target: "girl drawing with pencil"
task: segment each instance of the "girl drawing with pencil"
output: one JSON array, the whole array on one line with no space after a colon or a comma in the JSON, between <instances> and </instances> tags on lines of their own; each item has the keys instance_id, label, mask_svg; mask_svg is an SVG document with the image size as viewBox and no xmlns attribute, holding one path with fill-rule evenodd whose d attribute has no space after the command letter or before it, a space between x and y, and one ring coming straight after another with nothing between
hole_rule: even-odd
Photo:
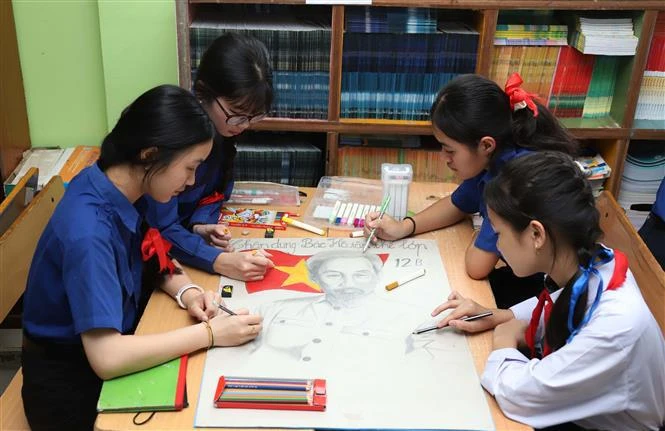
<instances>
[{"instance_id":1,"label":"girl drawing with pencil","mask_svg":"<svg viewBox=\"0 0 665 431\"><path fill-rule=\"evenodd\" d=\"M195 169L211 153L213 125L195 97L179 87L165 85L147 91L124 110L112 131L104 138L98 163L80 172L69 185L41 237L32 261L24 298L23 376L22 396L26 415L32 430L92 430L96 415L96 406L103 380L148 368L189 352L215 345L228 346L242 344L256 337L261 329L261 317L241 311L236 315L220 314L215 302L219 297L191 283L190 279L167 254L171 244L164 242L157 230L142 222L146 195L161 203L167 201L193 183ZM132 334L151 291L144 286L157 284L199 323L168 332L138 336Z\"/></svg>"},{"instance_id":2,"label":"girl drawing with pencil","mask_svg":"<svg viewBox=\"0 0 665 431\"><path fill-rule=\"evenodd\" d=\"M509 268L494 270L500 256L496 246L496 236L488 220L482 192L486 183L497 175L506 162L534 151L552 150L574 155L577 151L577 144L551 113L532 96L520 87L522 81L518 74L514 74L508 81L504 90L492 81L478 75L463 75L449 82L438 94L431 108L431 119L435 138L442 144L448 165L462 181L460 185L451 196L444 198L412 217L407 217L399 222L387 216L378 221L378 213L369 213L365 222L366 235L377 226L376 237L385 240L394 240L452 225L473 213L480 212L484 219L479 233L466 252L466 271L473 279L481 279L490 275L490 281L498 304L510 306L537 293L543 278L521 280L513 276ZM532 286L529 291L521 285Z\"/></svg>"},{"instance_id":3,"label":"girl drawing with pencil","mask_svg":"<svg viewBox=\"0 0 665 431\"><path fill-rule=\"evenodd\" d=\"M448 325L464 331L477 332L495 327L493 347L481 380L482 385L494 396L506 416L537 428L565 424L553 429L569 431L584 428L621 431L662 429L665 424L665 342L659 326L644 301L623 252L607 248L598 242L601 235L599 217L589 183L570 157L553 151L530 154L508 163L497 176L486 185L484 195L490 220L497 237L497 248L519 277L539 272L547 273L541 294L505 310L490 310L454 292L431 315L452 309L451 313L439 322L439 328ZM460 317L493 311L492 317L465 322Z\"/></svg>"},{"instance_id":4,"label":"girl drawing with pencil","mask_svg":"<svg viewBox=\"0 0 665 431\"><path fill-rule=\"evenodd\" d=\"M194 92L202 107L212 120L216 131L211 152L196 172L195 182L176 197L165 203L148 198L147 220L159 229L163 236L173 244L172 255L184 264L240 280L261 280L266 271L274 266L268 253L254 254L234 251L230 243L230 231L223 225L218 223L222 203L229 199L234 184L233 175L233 165L236 154L234 137L264 118L270 110L273 98L272 73L268 52L263 43L253 37L228 31L219 37L208 47L201 60L194 84Z\"/></svg>"}]
</instances>

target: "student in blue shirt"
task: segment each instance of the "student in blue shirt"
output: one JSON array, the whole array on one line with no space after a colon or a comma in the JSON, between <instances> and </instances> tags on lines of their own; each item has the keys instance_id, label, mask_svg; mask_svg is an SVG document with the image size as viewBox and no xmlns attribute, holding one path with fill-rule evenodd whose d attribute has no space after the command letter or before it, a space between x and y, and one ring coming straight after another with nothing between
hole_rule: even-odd
<instances>
[{"instance_id":1,"label":"student in blue shirt","mask_svg":"<svg viewBox=\"0 0 665 431\"><path fill-rule=\"evenodd\" d=\"M96 415L96 405L103 380L148 368L176 357L203 348L237 345L253 339L261 329L261 318L243 311L236 316L220 314L213 301L221 301L220 297L198 287L167 254L169 246L154 228L149 229L142 221L142 198L146 195L159 202L167 202L194 182L194 172L212 149L213 125L195 97L179 87L165 85L147 91L124 110L116 125L103 141L99 161L76 176L69 186L42 234L32 261L24 299L23 380L22 395L27 418L32 430L92 430ZM146 285L157 284L199 323L160 334L132 335L150 292Z\"/></svg>"},{"instance_id":2,"label":"student in blue shirt","mask_svg":"<svg viewBox=\"0 0 665 431\"><path fill-rule=\"evenodd\" d=\"M243 280L261 280L264 274L273 264L268 253L257 254L234 252L229 242L231 237L225 226L217 224L222 202L229 198L233 187L233 163L236 153L233 137L241 133L253 124L265 118L271 107L273 96L271 68L266 47L255 38L237 33L229 32L216 39L206 51L202 57L194 87L194 91L202 106L212 120L217 131L210 156L203 162L196 173L195 183L177 197L166 203L160 203L148 198L148 219L151 224L159 228L163 236L173 244L172 255L182 263L208 271Z\"/></svg>"},{"instance_id":3,"label":"student in blue shirt","mask_svg":"<svg viewBox=\"0 0 665 431\"><path fill-rule=\"evenodd\" d=\"M509 270L507 278L504 269L492 273L500 257L496 244L496 235L489 222L483 196L484 185L498 174L505 163L532 151L547 150L560 151L572 155L577 152L577 143L546 108L520 87L522 80L518 74L514 74L509 78L504 91L493 81L477 75L463 75L452 80L439 92L432 106L431 114L434 136L441 143L450 168L463 181L452 195L444 198L414 216L398 221L386 216L378 222L378 213L367 214L366 230L378 227L376 237L386 240L394 240L452 225L473 213L480 212L484 220L477 236L466 252L466 269L469 276L475 279L482 279L493 273L496 283L490 278L497 302L505 308L540 291L541 283L522 280L528 285L533 285L533 289L517 288L511 285L518 281Z\"/></svg>"},{"instance_id":4,"label":"student in blue shirt","mask_svg":"<svg viewBox=\"0 0 665 431\"><path fill-rule=\"evenodd\" d=\"M661 182L657 194L656 200L653 205L650 213L647 219L638 232L648 247L663 269L665 270L665 177Z\"/></svg>"}]
</instances>

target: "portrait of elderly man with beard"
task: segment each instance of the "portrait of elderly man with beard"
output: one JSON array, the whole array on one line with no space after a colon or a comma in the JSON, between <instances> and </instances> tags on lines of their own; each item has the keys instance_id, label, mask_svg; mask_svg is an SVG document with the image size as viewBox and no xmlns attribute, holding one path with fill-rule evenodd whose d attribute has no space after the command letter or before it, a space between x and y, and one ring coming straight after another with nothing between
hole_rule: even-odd
<instances>
[{"instance_id":1,"label":"portrait of elderly man with beard","mask_svg":"<svg viewBox=\"0 0 665 431\"><path fill-rule=\"evenodd\" d=\"M432 349L441 348L432 334L415 336L398 324L404 316L413 311L408 309L411 305L389 300L377 294L380 284L380 273L384 263L377 254L332 250L328 250L311 256L307 261L309 279L320 286L322 293L314 296L281 300L264 305L258 312L263 318L264 332L254 341L253 354L265 348L285 360L297 362L302 366L317 368L328 359L347 352L354 357L345 357L345 361L352 365L354 358L365 361L374 357L378 361L389 352L397 359L404 358L417 352L435 358Z\"/></svg>"}]
</instances>

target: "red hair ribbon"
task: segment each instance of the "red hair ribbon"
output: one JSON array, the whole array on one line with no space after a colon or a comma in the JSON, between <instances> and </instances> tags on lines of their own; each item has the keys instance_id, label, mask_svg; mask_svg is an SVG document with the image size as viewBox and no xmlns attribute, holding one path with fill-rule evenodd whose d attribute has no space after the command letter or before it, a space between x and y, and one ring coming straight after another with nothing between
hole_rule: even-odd
<instances>
[{"instance_id":1,"label":"red hair ribbon","mask_svg":"<svg viewBox=\"0 0 665 431\"><path fill-rule=\"evenodd\" d=\"M510 97L510 108L514 111L528 107L533 113L534 117L538 117L538 109L533 100L537 95L526 92L521 86L524 81L518 73L513 73L508 79L505 86L505 93Z\"/></svg>"},{"instance_id":2,"label":"red hair ribbon","mask_svg":"<svg viewBox=\"0 0 665 431\"><path fill-rule=\"evenodd\" d=\"M216 191L210 195L203 198L198 202L197 206L199 207L217 202L222 201L223 201L225 197L224 194L220 193Z\"/></svg>"},{"instance_id":3,"label":"red hair ribbon","mask_svg":"<svg viewBox=\"0 0 665 431\"><path fill-rule=\"evenodd\" d=\"M160 273L168 270L169 274L173 274L175 270L175 266L168 254L171 247L171 243L164 239L156 228L148 228L141 245L142 258L145 262L155 255L157 255Z\"/></svg>"}]
</instances>

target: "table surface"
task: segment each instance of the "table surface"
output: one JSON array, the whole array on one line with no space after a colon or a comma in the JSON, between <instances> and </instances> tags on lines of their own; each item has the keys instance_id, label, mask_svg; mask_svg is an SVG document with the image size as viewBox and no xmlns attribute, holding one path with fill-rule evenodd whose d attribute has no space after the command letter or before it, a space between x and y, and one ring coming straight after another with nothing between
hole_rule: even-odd
<instances>
[{"instance_id":1,"label":"table surface","mask_svg":"<svg viewBox=\"0 0 665 431\"><path fill-rule=\"evenodd\" d=\"M470 220L443 229L418 235L417 238L436 240L452 288L486 306L496 306L487 281L473 280L467 276L464 264L464 255L473 233ZM205 358L205 350L190 354L188 363L187 378L187 392L189 407L179 412L159 412L145 425L137 426L132 423L133 413L105 413L99 414L95 427L98 431L131 429L152 430L194 430L194 419ZM180 309L175 301L159 290L153 293L137 329L136 334L147 334L163 332L194 323L187 313ZM409 193L409 210L418 212L452 192L458 185L450 183L412 183ZM468 341L478 375L482 373L487 357L491 351L492 339L492 331L467 336ZM496 429L498 431L508 430L512 431L531 430L528 426L512 421L504 416L491 395L485 393ZM188 271L193 281L206 289L216 290L219 282L219 277L190 267ZM285 231L275 230L275 237L303 237L315 235L303 230L289 226ZM316 188L300 188L309 195L296 211L304 215L308 204L315 192ZM348 237L349 230L337 230L331 229L328 235L332 237ZM247 229L251 232L246 237L263 237L264 229ZM231 228L234 238L241 238L241 228ZM293 208L270 207L277 210L292 210ZM432 304L433 308L439 304Z\"/></svg>"}]
</instances>

